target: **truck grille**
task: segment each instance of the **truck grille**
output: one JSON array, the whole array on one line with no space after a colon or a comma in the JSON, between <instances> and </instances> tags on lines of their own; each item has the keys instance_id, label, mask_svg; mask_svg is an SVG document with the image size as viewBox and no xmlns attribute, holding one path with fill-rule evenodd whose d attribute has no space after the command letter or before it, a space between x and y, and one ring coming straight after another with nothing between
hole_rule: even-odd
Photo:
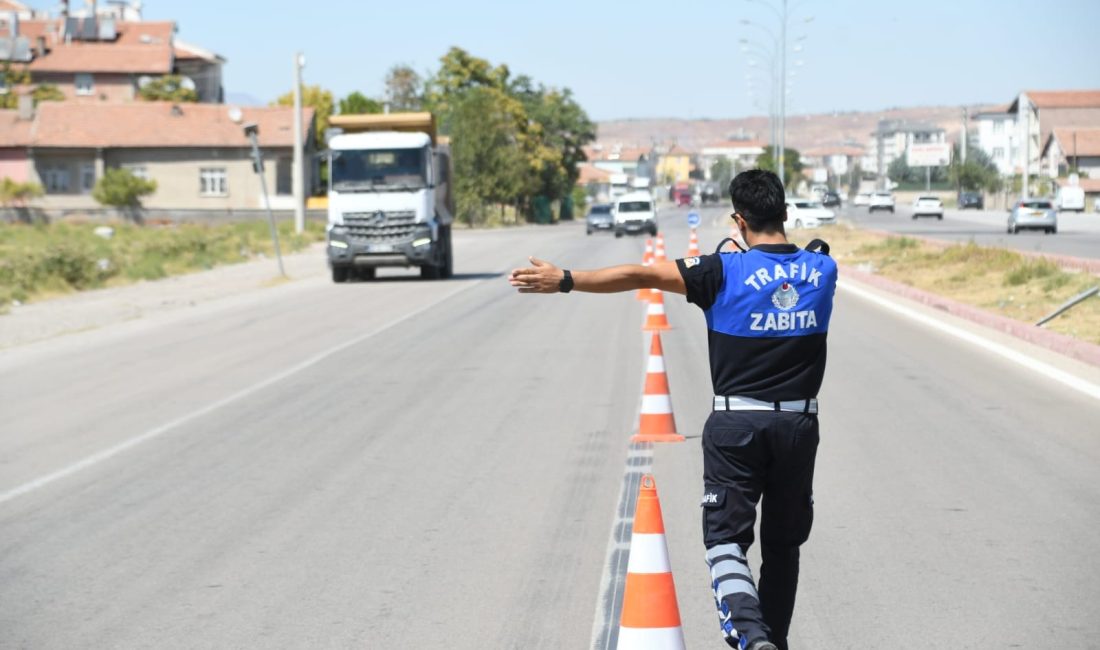
<instances>
[{"instance_id":1,"label":"truck grille","mask_svg":"<svg viewBox=\"0 0 1100 650\"><path fill-rule=\"evenodd\" d=\"M392 211L390 212L367 212L345 213L341 216L351 238L367 240L375 242L399 241L411 238L416 225L416 211Z\"/></svg>"}]
</instances>

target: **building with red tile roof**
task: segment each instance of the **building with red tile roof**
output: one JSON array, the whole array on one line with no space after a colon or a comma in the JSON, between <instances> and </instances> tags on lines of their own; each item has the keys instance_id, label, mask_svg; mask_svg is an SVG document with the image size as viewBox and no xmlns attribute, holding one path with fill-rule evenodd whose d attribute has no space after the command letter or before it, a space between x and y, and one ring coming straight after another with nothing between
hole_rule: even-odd
<instances>
[{"instance_id":1,"label":"building with red tile roof","mask_svg":"<svg viewBox=\"0 0 1100 650\"><path fill-rule=\"evenodd\" d=\"M5 59L15 66L25 65L35 85L47 84L57 87L67 99L84 102L111 102L134 101L142 84L151 79L170 74L184 75L193 84L201 102L217 102L222 100L222 69L224 58L195 46L178 42L176 38L177 25L171 21L142 21L122 20L109 15L100 15L95 18L70 16L8 20L0 16L0 37L6 37L13 44L9 51L0 51L0 59Z\"/></svg>"},{"instance_id":2,"label":"building with red tile roof","mask_svg":"<svg viewBox=\"0 0 1100 650\"><path fill-rule=\"evenodd\" d=\"M29 108L0 111L0 166L7 176L41 183L46 193L38 205L48 209L85 209L97 207L90 192L107 168L124 168L158 183L158 191L142 202L149 208L230 210L261 208L260 183L250 161L250 144L240 124L253 123L259 127L258 142L265 160L265 173L275 209L290 203L293 135L293 109L285 107L243 107L241 123L233 122L225 105L159 102L108 103L42 102L31 116ZM302 120L308 161L314 148L313 108L303 108ZM303 171L306 188L310 187L311 164Z\"/></svg>"}]
</instances>

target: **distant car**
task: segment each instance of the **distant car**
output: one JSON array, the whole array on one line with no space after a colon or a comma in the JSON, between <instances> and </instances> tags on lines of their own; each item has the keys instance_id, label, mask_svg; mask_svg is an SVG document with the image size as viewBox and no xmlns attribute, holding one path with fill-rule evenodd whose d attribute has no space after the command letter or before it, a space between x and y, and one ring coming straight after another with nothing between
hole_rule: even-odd
<instances>
[{"instance_id":1,"label":"distant car","mask_svg":"<svg viewBox=\"0 0 1100 650\"><path fill-rule=\"evenodd\" d=\"M912 217L914 220L920 217L924 216L936 218L942 221L944 214L944 208L941 199L935 196L918 196L913 205Z\"/></svg>"},{"instance_id":2,"label":"distant car","mask_svg":"<svg viewBox=\"0 0 1100 650\"><path fill-rule=\"evenodd\" d=\"M596 231L612 231L614 227L614 220L612 212L612 206L609 204L595 204L591 206L586 218L586 234L589 235Z\"/></svg>"},{"instance_id":3,"label":"distant car","mask_svg":"<svg viewBox=\"0 0 1100 650\"><path fill-rule=\"evenodd\" d=\"M815 219L818 225L832 224L836 222L836 216L834 211L824 208L821 202L811 199L793 197L787 201L788 213L788 222L793 223L795 228L808 227L817 227L815 226L805 226L803 224ZM800 225L800 221L805 223Z\"/></svg>"},{"instance_id":4,"label":"distant car","mask_svg":"<svg viewBox=\"0 0 1100 650\"><path fill-rule=\"evenodd\" d=\"M1057 210L1050 199L1023 199L1016 201L1010 210L1007 225L1007 233L1015 234L1022 230L1029 229L1042 230L1048 234L1055 234L1057 230Z\"/></svg>"},{"instance_id":5,"label":"distant car","mask_svg":"<svg viewBox=\"0 0 1100 650\"><path fill-rule=\"evenodd\" d=\"M889 192L876 192L871 195L868 207L869 214L877 210L887 210L893 214L895 210L895 200L893 194Z\"/></svg>"},{"instance_id":6,"label":"distant car","mask_svg":"<svg viewBox=\"0 0 1100 650\"><path fill-rule=\"evenodd\" d=\"M842 198L838 192L829 190L825 192L821 200L823 207L842 207Z\"/></svg>"},{"instance_id":7,"label":"distant car","mask_svg":"<svg viewBox=\"0 0 1100 650\"><path fill-rule=\"evenodd\" d=\"M613 205L614 227L615 237L621 237L625 234L637 234L648 231L652 237L657 235L657 211L651 196L646 192L634 192L619 197Z\"/></svg>"},{"instance_id":8,"label":"distant car","mask_svg":"<svg viewBox=\"0 0 1100 650\"><path fill-rule=\"evenodd\" d=\"M1084 188L1078 186L1059 187L1055 200L1057 207L1060 211L1074 211L1080 213L1084 212L1086 204Z\"/></svg>"},{"instance_id":9,"label":"distant car","mask_svg":"<svg viewBox=\"0 0 1100 650\"><path fill-rule=\"evenodd\" d=\"M857 193L853 201L853 205L858 206L869 206L871 198L871 193Z\"/></svg>"},{"instance_id":10,"label":"distant car","mask_svg":"<svg viewBox=\"0 0 1100 650\"><path fill-rule=\"evenodd\" d=\"M965 192L960 192L957 198L957 204L959 209L963 209L972 208L981 210L984 209L984 198L982 194L978 192L963 191Z\"/></svg>"},{"instance_id":11,"label":"distant car","mask_svg":"<svg viewBox=\"0 0 1100 650\"><path fill-rule=\"evenodd\" d=\"M717 187L712 185L705 185L701 192L701 204L712 203L716 203L720 202L720 194Z\"/></svg>"}]
</instances>

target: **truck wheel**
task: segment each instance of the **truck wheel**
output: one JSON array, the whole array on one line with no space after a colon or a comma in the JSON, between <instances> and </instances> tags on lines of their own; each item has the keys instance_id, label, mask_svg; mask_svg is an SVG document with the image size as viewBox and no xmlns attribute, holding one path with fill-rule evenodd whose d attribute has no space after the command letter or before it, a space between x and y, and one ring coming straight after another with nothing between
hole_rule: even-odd
<instances>
[{"instance_id":1,"label":"truck wheel","mask_svg":"<svg viewBox=\"0 0 1100 650\"><path fill-rule=\"evenodd\" d=\"M421 279L430 280L435 280L440 278L440 267L434 265L427 264L420 266L420 275Z\"/></svg>"},{"instance_id":2,"label":"truck wheel","mask_svg":"<svg viewBox=\"0 0 1100 650\"><path fill-rule=\"evenodd\" d=\"M361 281L373 281L376 277L376 271L375 267L360 267L356 269L356 276Z\"/></svg>"},{"instance_id":3,"label":"truck wheel","mask_svg":"<svg viewBox=\"0 0 1100 650\"><path fill-rule=\"evenodd\" d=\"M444 261L440 269L440 278L445 279L450 279L453 275L453 255L452 234L450 226L443 227L444 233Z\"/></svg>"},{"instance_id":4,"label":"truck wheel","mask_svg":"<svg viewBox=\"0 0 1100 650\"><path fill-rule=\"evenodd\" d=\"M347 281L349 275L349 271L348 267L340 266L332 266L332 280L336 283L342 283Z\"/></svg>"},{"instance_id":5,"label":"truck wheel","mask_svg":"<svg viewBox=\"0 0 1100 650\"><path fill-rule=\"evenodd\" d=\"M620 230L616 230L615 233L615 237L618 238L619 238L623 237L623 232Z\"/></svg>"}]
</instances>

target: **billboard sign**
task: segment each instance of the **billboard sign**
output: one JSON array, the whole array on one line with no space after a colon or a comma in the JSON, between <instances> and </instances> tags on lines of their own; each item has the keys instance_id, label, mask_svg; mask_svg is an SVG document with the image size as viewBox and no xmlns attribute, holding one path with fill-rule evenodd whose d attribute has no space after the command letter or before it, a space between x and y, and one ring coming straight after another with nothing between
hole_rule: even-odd
<instances>
[{"instance_id":1,"label":"billboard sign","mask_svg":"<svg viewBox=\"0 0 1100 650\"><path fill-rule=\"evenodd\" d=\"M939 167L949 165L951 156L951 146L948 142L941 143L917 143L911 144L907 152L907 164L911 167Z\"/></svg>"}]
</instances>

